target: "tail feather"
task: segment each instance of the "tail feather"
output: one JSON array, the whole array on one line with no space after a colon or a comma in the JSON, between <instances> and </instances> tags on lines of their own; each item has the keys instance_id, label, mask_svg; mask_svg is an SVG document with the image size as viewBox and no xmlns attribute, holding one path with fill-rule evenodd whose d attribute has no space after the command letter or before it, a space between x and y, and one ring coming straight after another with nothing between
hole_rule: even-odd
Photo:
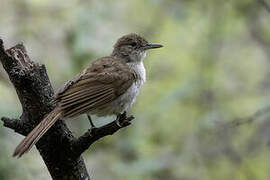
<instances>
[{"instance_id":1,"label":"tail feather","mask_svg":"<svg viewBox=\"0 0 270 180\"><path fill-rule=\"evenodd\" d=\"M39 140L52 126L61 116L62 114L61 110L57 108L56 108L51 112L34 128L21 142L16 148L13 154L13 157L17 156L20 157L25 153L27 153Z\"/></svg>"}]
</instances>

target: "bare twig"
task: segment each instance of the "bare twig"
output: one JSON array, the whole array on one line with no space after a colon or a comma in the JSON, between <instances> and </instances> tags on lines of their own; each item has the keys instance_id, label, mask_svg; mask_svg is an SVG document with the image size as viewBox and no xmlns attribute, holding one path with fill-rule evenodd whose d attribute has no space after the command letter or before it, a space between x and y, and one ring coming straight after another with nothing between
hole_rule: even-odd
<instances>
[{"instance_id":1,"label":"bare twig","mask_svg":"<svg viewBox=\"0 0 270 180\"><path fill-rule=\"evenodd\" d=\"M45 66L34 62L30 60L23 44L19 44L7 50L4 49L3 42L0 38L0 60L11 81L15 88L21 103L23 111L20 119L11 119L6 117L0 118L4 122L4 126L10 128L23 135L27 135L44 117L48 113L54 108L52 101L54 93L51 84L47 75ZM86 150L90 147L91 144L103 137L114 133L120 129L129 125L133 117L128 117L124 114L118 120L96 129L86 132L84 135L77 139L73 136L63 120L59 119L45 135L40 139L36 145L53 179L59 179L63 180L70 179L85 180L90 178L81 155Z\"/></svg>"},{"instance_id":2,"label":"bare twig","mask_svg":"<svg viewBox=\"0 0 270 180\"><path fill-rule=\"evenodd\" d=\"M114 121L108 124L98 128L93 128L89 129L86 133L73 142L72 147L72 153L74 156L78 156L91 146L95 141L99 140L99 139L108 135L112 135L116 132L122 128L129 126L131 123L129 122L135 118L133 116L127 117L125 112L124 114L122 114L118 120L120 124L120 127L118 124L117 120Z\"/></svg>"},{"instance_id":3,"label":"bare twig","mask_svg":"<svg viewBox=\"0 0 270 180\"><path fill-rule=\"evenodd\" d=\"M5 127L12 129L16 132L22 135L26 135L25 131L25 127L22 122L21 120L17 119L11 119L6 117L2 117L1 120L2 121L3 121Z\"/></svg>"},{"instance_id":4,"label":"bare twig","mask_svg":"<svg viewBox=\"0 0 270 180\"><path fill-rule=\"evenodd\" d=\"M262 5L262 8L263 6L265 10L270 13L270 5L264 0L257 0L258 3Z\"/></svg>"},{"instance_id":5,"label":"bare twig","mask_svg":"<svg viewBox=\"0 0 270 180\"><path fill-rule=\"evenodd\" d=\"M259 118L270 113L270 106L268 106L264 108L257 111L252 115L248 117L244 118L236 118L233 120L225 124L225 127L235 127L246 124L249 124L253 122Z\"/></svg>"}]
</instances>

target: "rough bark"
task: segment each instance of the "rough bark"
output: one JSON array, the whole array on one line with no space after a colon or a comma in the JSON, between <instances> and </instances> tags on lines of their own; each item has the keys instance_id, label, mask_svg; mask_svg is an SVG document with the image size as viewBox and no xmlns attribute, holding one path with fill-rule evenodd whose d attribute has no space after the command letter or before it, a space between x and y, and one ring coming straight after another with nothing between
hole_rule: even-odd
<instances>
[{"instance_id":1,"label":"rough bark","mask_svg":"<svg viewBox=\"0 0 270 180\"><path fill-rule=\"evenodd\" d=\"M12 119L5 117L0 118L4 122L4 126L12 129L16 132L22 135L27 135L43 118L47 114L54 108L52 103L51 103L54 93L44 65L40 65L30 60L23 44L18 44L10 49L4 50L3 42L0 38L0 60L11 81L15 88L22 107L22 114L19 119ZM127 117L124 113L119 120L121 127L117 125L116 120L107 125L97 128L93 128L89 130L83 135L77 139L73 136L71 132L67 127L64 120L60 119L54 125L39 141L36 146L46 165L53 180L69 180L73 179L80 180L90 179L83 159L80 155L96 141L105 136L113 134L120 129L129 125L133 117Z\"/></svg>"}]
</instances>

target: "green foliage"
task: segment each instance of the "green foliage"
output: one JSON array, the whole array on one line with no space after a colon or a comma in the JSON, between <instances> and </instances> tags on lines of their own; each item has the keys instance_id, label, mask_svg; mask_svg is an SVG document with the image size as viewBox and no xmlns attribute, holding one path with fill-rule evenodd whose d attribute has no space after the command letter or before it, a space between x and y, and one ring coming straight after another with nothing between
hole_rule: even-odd
<instances>
[{"instance_id":1,"label":"green foliage","mask_svg":"<svg viewBox=\"0 0 270 180\"><path fill-rule=\"evenodd\" d=\"M140 34L150 41L163 44L164 48L149 52L145 62L147 73L147 81L131 113L136 117L131 127L98 142L84 155L90 173L93 179L153 180L172 179L226 180L230 179L245 180L265 180L270 178L269 168L270 164L269 149L269 114L256 118L251 124L238 126L230 123L239 118L247 118L259 110L269 106L270 40L269 12L258 1L250 0L207 0L203 1L187 0L146 0L126 1L122 0L92 1L80 1L66 0L52 1L32 0L18 1L2 0L0 8L0 35L9 46L15 42L23 41L33 59L46 65L51 80L56 88L75 75L96 58L109 54L116 39L126 33L135 32ZM23 160L15 160L9 157L20 138L2 128L0 145L7 147L0 154L0 179L49 179L41 159L36 160L37 154L33 149ZM3 68L0 72L0 115L18 117L20 113L20 107L14 90L7 82ZM68 123L78 137L86 130L88 125L85 116ZM96 119L97 124L103 124L112 119ZM17 167L25 166L22 171ZM7 142L13 142L7 146Z\"/></svg>"}]
</instances>

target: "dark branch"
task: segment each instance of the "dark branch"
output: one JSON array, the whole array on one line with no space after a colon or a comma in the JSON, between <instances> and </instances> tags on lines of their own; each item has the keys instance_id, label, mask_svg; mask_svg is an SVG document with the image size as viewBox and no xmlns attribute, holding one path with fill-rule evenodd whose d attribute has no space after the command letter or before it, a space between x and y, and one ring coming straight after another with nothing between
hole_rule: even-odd
<instances>
[{"instance_id":1,"label":"dark branch","mask_svg":"<svg viewBox=\"0 0 270 180\"><path fill-rule=\"evenodd\" d=\"M5 127L9 128L22 135L26 135L25 131L25 127L21 120L17 119L11 119L6 117L2 117L1 120L2 121L3 121Z\"/></svg>"},{"instance_id":2,"label":"dark branch","mask_svg":"<svg viewBox=\"0 0 270 180\"><path fill-rule=\"evenodd\" d=\"M270 5L264 0L257 0L258 3L262 5L263 8L264 6L264 9L270 13Z\"/></svg>"},{"instance_id":3,"label":"dark branch","mask_svg":"<svg viewBox=\"0 0 270 180\"><path fill-rule=\"evenodd\" d=\"M133 116L127 117L125 112L123 114L117 117L118 119L108 124L98 128L93 128L89 129L86 133L73 142L71 150L74 157L76 157L80 155L86 150L96 141L103 137L107 136L108 135L112 135L116 132L122 128L129 126L131 123L130 121L134 119L134 117Z\"/></svg>"},{"instance_id":4,"label":"dark branch","mask_svg":"<svg viewBox=\"0 0 270 180\"><path fill-rule=\"evenodd\" d=\"M53 95L53 90L46 72L45 66L37 64L30 60L23 45L19 44L7 50L4 49L3 42L0 38L0 60L11 81L15 88L23 110L20 120L3 117L1 120L4 122L4 126L12 129L21 134L26 135L42 120L44 116L54 108L51 102ZM40 153L51 175L52 179L56 180L75 179L81 180L90 179L82 157L78 156L77 158L69 158L65 152L65 147L69 148L69 144L75 139L72 134L63 121L59 120L45 135L37 144L36 146Z\"/></svg>"},{"instance_id":5,"label":"dark branch","mask_svg":"<svg viewBox=\"0 0 270 180\"><path fill-rule=\"evenodd\" d=\"M255 112L255 113L248 117L244 118L236 118L226 123L220 124L221 126L219 127L232 128L242 125L247 124L249 124L253 122L259 118L264 116L268 114L269 112L270 114L270 106L266 106L266 107L259 110Z\"/></svg>"},{"instance_id":6,"label":"dark branch","mask_svg":"<svg viewBox=\"0 0 270 180\"><path fill-rule=\"evenodd\" d=\"M0 119L4 122L4 126L12 129L22 135L26 135L55 107L51 102L53 98L54 92L46 72L46 69L44 65L40 65L30 60L23 44L19 44L7 50L4 49L3 42L0 38L0 60L11 81L15 88L21 103L23 111L19 119L14 119L3 117ZM63 180L68 179L77 179L79 180L90 179L83 160L80 155L92 145L96 141L103 137L113 134L119 130L130 125L133 117L127 117L125 113L117 117L117 120L98 128L93 128L77 139L72 134L62 119L59 119L52 127L38 142L36 146L46 165L53 179L59 179Z\"/></svg>"}]
</instances>

